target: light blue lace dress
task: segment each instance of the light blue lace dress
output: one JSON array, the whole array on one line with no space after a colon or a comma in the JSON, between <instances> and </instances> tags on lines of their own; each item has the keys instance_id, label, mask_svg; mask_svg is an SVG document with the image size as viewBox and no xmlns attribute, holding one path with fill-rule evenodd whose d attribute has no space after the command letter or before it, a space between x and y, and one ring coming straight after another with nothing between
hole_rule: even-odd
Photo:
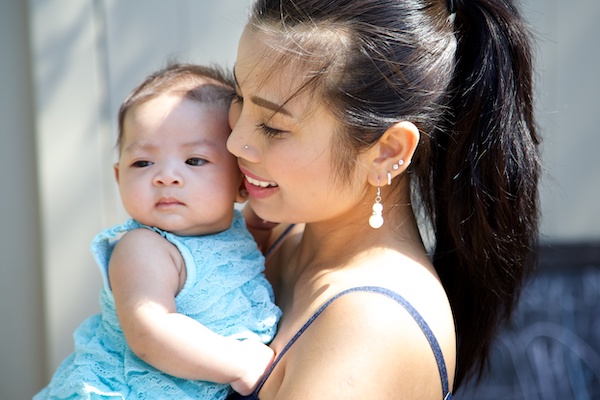
<instances>
[{"instance_id":1,"label":"light blue lace dress","mask_svg":"<svg viewBox=\"0 0 600 400\"><path fill-rule=\"evenodd\" d=\"M125 223L105 230L95 238L92 244L92 252L102 272L104 283L100 296L101 314L94 315L82 323L74 333L75 350L59 367L48 386L35 396L34 400L53 399L225 399L231 391L229 385L180 379L163 373L139 359L128 347L117 318L113 296L109 286L107 271L109 258L116 242L123 233L143 226L132 219ZM154 228L145 227L156 231L176 246L184 258L187 270L187 281L175 300L178 312L190 316L215 332L242 340L251 338L260 340L266 343L272 340L280 314L279 309L274 305L272 289L262 274L264 267L264 259L246 228L242 215L236 210L232 226L226 231L213 235L197 237L182 237Z\"/></svg>"}]
</instances>

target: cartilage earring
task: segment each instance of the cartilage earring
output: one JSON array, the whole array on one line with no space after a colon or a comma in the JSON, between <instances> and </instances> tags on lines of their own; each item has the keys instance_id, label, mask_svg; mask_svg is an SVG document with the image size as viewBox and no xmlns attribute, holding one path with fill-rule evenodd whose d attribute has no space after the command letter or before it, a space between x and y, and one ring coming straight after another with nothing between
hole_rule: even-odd
<instances>
[{"instance_id":1,"label":"cartilage earring","mask_svg":"<svg viewBox=\"0 0 600 400\"><path fill-rule=\"evenodd\" d=\"M249 147L248 145L244 145L244 149L246 150L250 148Z\"/></svg>"},{"instance_id":2,"label":"cartilage earring","mask_svg":"<svg viewBox=\"0 0 600 400\"><path fill-rule=\"evenodd\" d=\"M372 228L377 229L382 226L384 221L382 216L383 206L381 203L381 190L380 185L378 180L377 194L375 200L375 202L372 207L372 214L369 219L369 224Z\"/></svg>"},{"instance_id":3,"label":"cartilage earring","mask_svg":"<svg viewBox=\"0 0 600 400\"><path fill-rule=\"evenodd\" d=\"M392 167L393 170L397 170L401 167L400 166L404 165L404 163L405 163L403 159L400 159L398 162L398 163L393 164Z\"/></svg>"}]
</instances>

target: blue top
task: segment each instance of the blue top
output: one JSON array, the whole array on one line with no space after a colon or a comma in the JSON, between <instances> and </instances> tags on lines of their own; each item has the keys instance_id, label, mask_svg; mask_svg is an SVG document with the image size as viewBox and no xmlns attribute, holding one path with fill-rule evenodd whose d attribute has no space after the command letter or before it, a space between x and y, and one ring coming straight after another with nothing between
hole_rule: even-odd
<instances>
[{"instance_id":1,"label":"blue top","mask_svg":"<svg viewBox=\"0 0 600 400\"><path fill-rule=\"evenodd\" d=\"M272 340L281 311L274 305L272 289L262 273L264 269L264 259L252 237L247 230L241 213L236 210L231 228L213 235L185 237L142 225L133 219L105 230L92 241L92 252L100 268L104 282L100 297L101 313L93 316L84 321L74 333L75 350L60 366L48 386L34 397L35 400L46 399L142 399L224 399L232 392L230 386L200 381L185 380L162 373L137 357L128 346L118 321L113 296L108 281L108 263L117 240L125 232L140 228L146 228L155 231L177 247L185 262L187 277L184 286L175 299L177 311L198 321L208 328L220 334L240 339L255 339L266 343Z\"/></svg>"},{"instance_id":2,"label":"blue top","mask_svg":"<svg viewBox=\"0 0 600 400\"><path fill-rule=\"evenodd\" d=\"M426 337L433 351L437 364L440 376L443 395L443 400L452 400L452 395L449 390L448 378L445 361L440 347L433 333L428 325L419 313L410 303L397 293L385 288L372 286L362 286L348 289L337 294L320 307L300 329L277 356L274 362L261 381L254 393L248 396L242 396L236 393L232 394L228 400L258 400L258 394L264 384L281 359L285 354L321 313L335 300L344 295L355 292L365 292L378 293L386 296L396 301L407 310L417 323Z\"/></svg>"}]
</instances>

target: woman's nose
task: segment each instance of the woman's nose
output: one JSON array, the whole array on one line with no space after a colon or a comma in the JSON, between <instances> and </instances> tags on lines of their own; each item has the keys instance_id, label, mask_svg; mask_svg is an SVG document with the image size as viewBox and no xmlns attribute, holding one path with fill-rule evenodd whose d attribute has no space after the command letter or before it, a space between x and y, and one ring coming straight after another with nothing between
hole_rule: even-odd
<instances>
[{"instance_id":1,"label":"woman's nose","mask_svg":"<svg viewBox=\"0 0 600 400\"><path fill-rule=\"evenodd\" d=\"M237 102L233 101L230 107L228 116L229 124L232 130L227 140L226 145L228 151L237 157L241 157L241 151L244 145L242 142L243 140L241 136L238 122L241 116L242 105Z\"/></svg>"},{"instance_id":2,"label":"woman's nose","mask_svg":"<svg viewBox=\"0 0 600 400\"><path fill-rule=\"evenodd\" d=\"M258 162L259 156L258 145L256 142L256 136L253 132L250 124L244 122L244 118L237 118L234 124L231 121L231 115L230 117L230 123L232 127L232 131L229 136L226 144L228 151L237 157L252 162Z\"/></svg>"},{"instance_id":3,"label":"woman's nose","mask_svg":"<svg viewBox=\"0 0 600 400\"><path fill-rule=\"evenodd\" d=\"M237 157L242 157L242 151L245 145L244 144L242 136L239 132L238 128L234 127L227 140L226 145L228 151Z\"/></svg>"}]
</instances>

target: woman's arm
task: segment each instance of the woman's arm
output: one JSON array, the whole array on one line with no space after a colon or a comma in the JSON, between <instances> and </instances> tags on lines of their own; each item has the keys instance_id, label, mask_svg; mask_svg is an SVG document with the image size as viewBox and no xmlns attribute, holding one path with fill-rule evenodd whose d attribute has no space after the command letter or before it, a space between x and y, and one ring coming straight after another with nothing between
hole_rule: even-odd
<instances>
[{"instance_id":1,"label":"woman's arm","mask_svg":"<svg viewBox=\"0 0 600 400\"><path fill-rule=\"evenodd\" d=\"M165 373L182 378L232 384L235 390L243 394L251 392L273 359L273 351L266 345L253 341L240 341L218 335L194 320L176 312L175 297L185 282L185 268L183 260L176 247L154 232L144 229L138 229L125 234L117 244L111 257L109 268L109 277L119 320L129 346L138 357Z\"/></svg>"}]
</instances>

